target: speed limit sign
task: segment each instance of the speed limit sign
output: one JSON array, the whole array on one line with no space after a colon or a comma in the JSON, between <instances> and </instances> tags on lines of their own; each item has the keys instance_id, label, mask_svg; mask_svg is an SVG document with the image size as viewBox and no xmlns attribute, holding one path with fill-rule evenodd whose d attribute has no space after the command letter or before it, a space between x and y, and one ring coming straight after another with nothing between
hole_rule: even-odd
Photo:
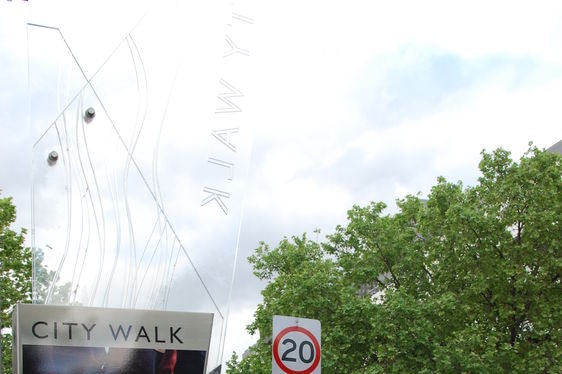
<instances>
[{"instance_id":1,"label":"speed limit sign","mask_svg":"<svg viewBox=\"0 0 562 374\"><path fill-rule=\"evenodd\" d=\"M273 319L272 374L321 374L321 322L317 320L283 316L274 316Z\"/></svg>"}]
</instances>

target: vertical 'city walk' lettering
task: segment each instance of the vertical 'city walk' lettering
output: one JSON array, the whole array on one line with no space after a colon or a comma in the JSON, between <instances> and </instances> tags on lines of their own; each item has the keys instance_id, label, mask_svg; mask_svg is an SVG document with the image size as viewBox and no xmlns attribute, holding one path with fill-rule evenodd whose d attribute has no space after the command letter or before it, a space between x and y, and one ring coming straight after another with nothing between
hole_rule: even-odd
<instances>
[{"instance_id":1,"label":"vertical 'city walk' lettering","mask_svg":"<svg viewBox=\"0 0 562 374\"><path fill-rule=\"evenodd\" d=\"M236 146L232 141L232 135L239 132L239 128L231 128L229 129L225 129L215 130L211 133L217 140L226 146L231 150L236 153Z\"/></svg>"},{"instance_id":2,"label":"vertical 'city walk' lettering","mask_svg":"<svg viewBox=\"0 0 562 374\"><path fill-rule=\"evenodd\" d=\"M211 157L209 157L208 160L209 163L226 168L227 170L227 180L232 182L233 178L233 171L234 163L226 161L225 161Z\"/></svg>"},{"instance_id":3,"label":"vertical 'city walk' lettering","mask_svg":"<svg viewBox=\"0 0 562 374\"><path fill-rule=\"evenodd\" d=\"M249 56L249 49L240 48L238 44L234 41L230 34L225 35L225 40L229 47L229 49L223 53L223 58L232 56L238 54L245 56ZM253 19L249 17L233 12L232 13L232 19L236 20L243 23L249 24L253 24ZM228 23L227 26L232 27L232 23Z\"/></svg>"},{"instance_id":4,"label":"vertical 'city walk' lettering","mask_svg":"<svg viewBox=\"0 0 562 374\"><path fill-rule=\"evenodd\" d=\"M231 117L236 113L241 113L242 109L239 102L244 96L241 90L222 77L219 81L219 88L216 96L219 102L215 109L215 114L220 115L220 118L226 121L240 121L240 117L235 120ZM230 29L225 35L225 40L228 47L223 53L223 58L238 55L245 56L249 56L250 52L248 48L243 48L245 40L241 40L239 31L243 31L243 29L238 29L239 26L250 25L254 23L253 18L232 11L231 16L232 21L228 22L227 25ZM224 185L220 184L220 188L216 185L210 186L204 186L203 191L206 194L202 200L200 206L204 206L214 202L212 205L219 208L226 215L228 215L229 209L228 200L231 196L231 192ZM225 146L232 152L237 152L236 144L233 141L233 135L240 131L239 127L231 128L212 130L212 136ZM232 182L234 178L234 169L235 163L230 160L223 157L216 157L214 155L207 158L208 163L215 165L226 170L226 182ZM236 21L237 27L233 28L234 21Z\"/></svg>"},{"instance_id":5,"label":"vertical 'city walk' lettering","mask_svg":"<svg viewBox=\"0 0 562 374\"><path fill-rule=\"evenodd\" d=\"M241 112L241 108L230 99L236 98L243 97L243 93L234 86L225 80L221 78L219 82L227 91L225 92L219 92L216 97L227 106L216 108L215 113L230 113Z\"/></svg>"},{"instance_id":6,"label":"vertical 'city walk' lettering","mask_svg":"<svg viewBox=\"0 0 562 374\"><path fill-rule=\"evenodd\" d=\"M237 53L243 55L248 56L249 54L249 50L238 47L231 37L227 35L225 39L229 47L229 49L228 50L224 52L223 57L228 57Z\"/></svg>"},{"instance_id":7,"label":"vertical 'city walk' lettering","mask_svg":"<svg viewBox=\"0 0 562 374\"><path fill-rule=\"evenodd\" d=\"M254 22L252 18L248 17L238 13L232 12L232 18L245 23L252 24Z\"/></svg>"},{"instance_id":8,"label":"vertical 'city walk' lettering","mask_svg":"<svg viewBox=\"0 0 562 374\"><path fill-rule=\"evenodd\" d=\"M225 215L228 214L228 207L222 198L230 198L230 193L209 187L204 187L203 191L209 194L204 198L201 204L202 206L214 201L217 203Z\"/></svg>"}]
</instances>

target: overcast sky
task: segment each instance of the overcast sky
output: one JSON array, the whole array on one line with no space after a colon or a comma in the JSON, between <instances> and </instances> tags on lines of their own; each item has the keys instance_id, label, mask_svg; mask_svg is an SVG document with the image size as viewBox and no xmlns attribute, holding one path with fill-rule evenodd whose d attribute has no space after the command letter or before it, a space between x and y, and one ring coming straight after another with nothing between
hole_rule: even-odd
<instances>
[{"instance_id":1,"label":"overcast sky","mask_svg":"<svg viewBox=\"0 0 562 374\"><path fill-rule=\"evenodd\" d=\"M201 271L211 291L222 288L230 275L205 278L214 271L232 269L232 265L213 267L224 253L215 248L227 242L226 262L232 262L239 222L242 218L226 349L241 352L256 339L243 331L260 299L261 284L253 278L246 260L261 239L274 246L281 238L321 228L320 240L338 224L345 224L346 211L353 205L384 200L391 208L396 198L415 193L427 194L439 175L474 186L481 151L504 147L518 158L531 142L544 149L562 139L562 3L558 1L511 2L467 1L216 1L187 4L171 1L0 1L0 130L1 148L0 186L4 196L13 196L19 212L18 225L31 228L31 195L36 199L35 228L46 237L59 235L61 242L85 242L77 237L66 237L65 218L57 227L58 209L65 215L69 181L74 178L77 192L90 193L86 181L96 173L82 173L70 178L63 168L37 167L57 142L56 134L89 104L98 107L96 120L108 129L88 138L94 169L105 168L120 156L123 164L109 173L121 175L139 176L127 185L128 201L137 211L135 241L150 242L137 232L150 232L154 220L167 220L161 229L173 249L185 248L192 265ZM224 182L216 189L229 194L229 219L221 232L213 230L212 219L193 210L214 208L221 215L220 199L208 190L219 169ZM81 217L91 216L107 197L118 207L125 195L99 184L100 197ZM213 238L202 251L194 250L200 243L195 231ZM152 221L141 205L146 199L152 201ZM118 235L109 233L103 241L98 229L98 241L111 242ZM108 134L119 127L122 139ZM132 153L134 164L122 166ZM221 307L228 295L217 295ZM76 155L82 145L76 136Z\"/></svg>"}]
</instances>

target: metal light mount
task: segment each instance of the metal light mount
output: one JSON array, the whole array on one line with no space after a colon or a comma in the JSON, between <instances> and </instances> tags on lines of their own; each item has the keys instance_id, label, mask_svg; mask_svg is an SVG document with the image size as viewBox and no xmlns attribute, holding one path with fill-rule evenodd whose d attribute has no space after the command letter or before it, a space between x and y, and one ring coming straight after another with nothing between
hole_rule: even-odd
<instances>
[{"instance_id":1,"label":"metal light mount","mask_svg":"<svg viewBox=\"0 0 562 374\"><path fill-rule=\"evenodd\" d=\"M88 107L90 108L87 108L84 114L84 120L86 123L90 123L94 118L96 114L95 111L96 110L92 107Z\"/></svg>"},{"instance_id":2,"label":"metal light mount","mask_svg":"<svg viewBox=\"0 0 562 374\"><path fill-rule=\"evenodd\" d=\"M56 151L52 151L48 154L47 161L49 166L53 166L57 163L59 156L57 152Z\"/></svg>"}]
</instances>

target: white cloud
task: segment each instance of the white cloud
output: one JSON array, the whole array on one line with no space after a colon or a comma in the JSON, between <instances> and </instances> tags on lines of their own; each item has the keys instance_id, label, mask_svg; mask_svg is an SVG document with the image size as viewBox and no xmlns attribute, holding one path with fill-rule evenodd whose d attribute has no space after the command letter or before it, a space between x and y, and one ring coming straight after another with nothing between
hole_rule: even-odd
<instances>
[{"instance_id":1,"label":"white cloud","mask_svg":"<svg viewBox=\"0 0 562 374\"><path fill-rule=\"evenodd\" d=\"M228 325L227 336L228 338L224 353L225 355L224 359L228 360L233 352L237 353L238 357L242 357L246 349L250 347L257 342L260 336L252 336L247 333L246 328L253 320L254 306L243 306L232 311L229 316L228 321Z\"/></svg>"}]
</instances>

